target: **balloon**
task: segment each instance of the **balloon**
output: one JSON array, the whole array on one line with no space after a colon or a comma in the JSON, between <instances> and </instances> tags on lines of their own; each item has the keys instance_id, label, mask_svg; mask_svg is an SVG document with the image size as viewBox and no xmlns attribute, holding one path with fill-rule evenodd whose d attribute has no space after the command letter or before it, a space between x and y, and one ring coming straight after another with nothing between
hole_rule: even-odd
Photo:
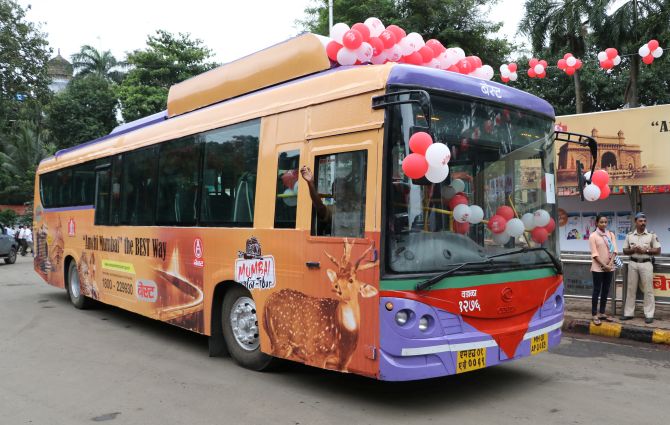
<instances>
[{"instance_id":1,"label":"balloon","mask_svg":"<svg viewBox=\"0 0 670 425\"><path fill-rule=\"evenodd\" d=\"M573 67L575 66L577 61L576 58L571 56L567 60L566 58L566 63L569 67Z\"/></svg>"},{"instance_id":2,"label":"balloon","mask_svg":"<svg viewBox=\"0 0 670 425\"><path fill-rule=\"evenodd\" d=\"M358 31L361 35L363 39L363 41L367 42L370 38L370 30L365 24L361 23L356 23L351 27L351 31L352 30Z\"/></svg>"},{"instance_id":3,"label":"balloon","mask_svg":"<svg viewBox=\"0 0 670 425\"><path fill-rule=\"evenodd\" d=\"M412 153L405 158L402 163L402 167L403 171L409 178L414 179L418 179L424 176L428 169L428 164L425 159L424 156L416 153Z\"/></svg>"},{"instance_id":4,"label":"balloon","mask_svg":"<svg viewBox=\"0 0 670 425\"><path fill-rule=\"evenodd\" d=\"M337 62L341 65L353 65L356 63L357 57L356 51L351 50L343 47L338 51L337 56Z\"/></svg>"},{"instance_id":5,"label":"balloon","mask_svg":"<svg viewBox=\"0 0 670 425\"><path fill-rule=\"evenodd\" d=\"M567 64L566 60L564 59L559 59L557 63L558 68L562 70L564 70L566 68Z\"/></svg>"},{"instance_id":6,"label":"balloon","mask_svg":"<svg viewBox=\"0 0 670 425\"><path fill-rule=\"evenodd\" d=\"M551 217L549 223L543 228L550 234L553 232L556 226L555 220L552 218Z\"/></svg>"},{"instance_id":7,"label":"balloon","mask_svg":"<svg viewBox=\"0 0 670 425\"><path fill-rule=\"evenodd\" d=\"M396 44L391 49L387 49L383 51L383 53L389 61L394 62L395 62L399 61L402 56L400 46Z\"/></svg>"},{"instance_id":8,"label":"balloon","mask_svg":"<svg viewBox=\"0 0 670 425\"><path fill-rule=\"evenodd\" d=\"M600 62L604 61L609 58L608 57L607 54L603 51L602 51L598 53L597 57Z\"/></svg>"},{"instance_id":9,"label":"balloon","mask_svg":"<svg viewBox=\"0 0 670 425\"><path fill-rule=\"evenodd\" d=\"M659 46L659 42L657 40L653 39L647 43L647 45L649 50L652 51L656 50Z\"/></svg>"},{"instance_id":10,"label":"balloon","mask_svg":"<svg viewBox=\"0 0 670 425\"><path fill-rule=\"evenodd\" d=\"M514 216L514 210L509 206L504 205L499 207L498 207L495 214L502 217L507 221L511 220Z\"/></svg>"},{"instance_id":11,"label":"balloon","mask_svg":"<svg viewBox=\"0 0 670 425\"><path fill-rule=\"evenodd\" d=\"M363 41L363 37L358 31L354 30L348 30L343 36L342 43L345 47L349 49L354 50L358 49L361 45Z\"/></svg>"},{"instance_id":12,"label":"balloon","mask_svg":"<svg viewBox=\"0 0 670 425\"><path fill-rule=\"evenodd\" d=\"M428 146L425 152L426 159L430 166L439 167L447 165L450 159L451 155L450 151L447 145L440 143L433 143Z\"/></svg>"},{"instance_id":13,"label":"balloon","mask_svg":"<svg viewBox=\"0 0 670 425\"><path fill-rule=\"evenodd\" d=\"M516 72L513 72L510 76L510 80L513 82L517 80L518 76Z\"/></svg>"},{"instance_id":14,"label":"balloon","mask_svg":"<svg viewBox=\"0 0 670 425\"><path fill-rule=\"evenodd\" d=\"M504 245L508 243L510 238L510 237L507 233L503 232L496 234L495 232L492 237L494 243L501 245Z\"/></svg>"},{"instance_id":15,"label":"balloon","mask_svg":"<svg viewBox=\"0 0 670 425\"><path fill-rule=\"evenodd\" d=\"M572 75L576 72L575 69L576 68L570 67L565 70L566 74L571 76Z\"/></svg>"},{"instance_id":16,"label":"balloon","mask_svg":"<svg viewBox=\"0 0 670 425\"><path fill-rule=\"evenodd\" d=\"M467 197L462 194L459 193L452 197L448 204L449 208L453 211L457 205L462 204L468 204L468 200Z\"/></svg>"},{"instance_id":17,"label":"balloon","mask_svg":"<svg viewBox=\"0 0 670 425\"><path fill-rule=\"evenodd\" d=\"M350 30L349 26L347 24L343 23L336 23L331 29L330 34L330 38L334 40L339 44L343 44L343 37L346 32Z\"/></svg>"},{"instance_id":18,"label":"balloon","mask_svg":"<svg viewBox=\"0 0 670 425\"><path fill-rule=\"evenodd\" d=\"M614 65L612 60L611 59L607 59L604 61L600 62L601 67L605 69L611 69Z\"/></svg>"},{"instance_id":19,"label":"balloon","mask_svg":"<svg viewBox=\"0 0 670 425\"><path fill-rule=\"evenodd\" d=\"M393 32L392 32L388 30L384 30L378 37L382 42L384 44L384 48L387 49L392 48L396 43L397 42L396 37Z\"/></svg>"},{"instance_id":20,"label":"balloon","mask_svg":"<svg viewBox=\"0 0 670 425\"><path fill-rule=\"evenodd\" d=\"M371 61L373 54L373 50L372 46L368 43L364 41L356 51L358 61L362 63L368 63Z\"/></svg>"},{"instance_id":21,"label":"balloon","mask_svg":"<svg viewBox=\"0 0 670 425\"><path fill-rule=\"evenodd\" d=\"M444 181L447 177L449 172L449 168L447 164L435 167L429 165L427 172L425 174L426 179L433 183L440 183Z\"/></svg>"},{"instance_id":22,"label":"balloon","mask_svg":"<svg viewBox=\"0 0 670 425\"><path fill-rule=\"evenodd\" d=\"M461 234L465 234L468 233L470 227L470 223L464 223L454 222L453 224L454 232Z\"/></svg>"},{"instance_id":23,"label":"balloon","mask_svg":"<svg viewBox=\"0 0 670 425\"><path fill-rule=\"evenodd\" d=\"M429 39L431 40L426 41L426 46L432 49L434 53L434 56L438 56L442 53L446 51L446 49L439 40L433 39Z\"/></svg>"},{"instance_id":24,"label":"balloon","mask_svg":"<svg viewBox=\"0 0 670 425\"><path fill-rule=\"evenodd\" d=\"M609 185L604 185L606 186L601 187L601 193L599 199L602 200L608 198L611 192Z\"/></svg>"},{"instance_id":25,"label":"balloon","mask_svg":"<svg viewBox=\"0 0 670 425\"><path fill-rule=\"evenodd\" d=\"M364 21L364 25L366 25L370 30L370 36L374 37L378 37L385 28L381 21L378 18L374 17L370 17Z\"/></svg>"},{"instance_id":26,"label":"balloon","mask_svg":"<svg viewBox=\"0 0 670 425\"><path fill-rule=\"evenodd\" d=\"M293 187L298 180L298 174L297 170L289 170L284 173L283 173L281 177L282 183L285 188L293 188Z\"/></svg>"},{"instance_id":27,"label":"balloon","mask_svg":"<svg viewBox=\"0 0 670 425\"><path fill-rule=\"evenodd\" d=\"M337 54L342 47L343 46L335 41L330 41L326 47L326 51L329 58L331 60L334 62L337 62Z\"/></svg>"},{"instance_id":28,"label":"balloon","mask_svg":"<svg viewBox=\"0 0 670 425\"><path fill-rule=\"evenodd\" d=\"M541 209L536 211L535 211L533 215L533 222L536 228L537 227L542 227L546 226L549 222L551 217L550 218L550 214L545 210Z\"/></svg>"},{"instance_id":29,"label":"balloon","mask_svg":"<svg viewBox=\"0 0 670 425\"><path fill-rule=\"evenodd\" d=\"M522 221L524 225L525 230L529 231L535 228L536 227L534 223L534 217L533 213L525 213L521 218Z\"/></svg>"},{"instance_id":30,"label":"balloon","mask_svg":"<svg viewBox=\"0 0 670 425\"><path fill-rule=\"evenodd\" d=\"M511 63L509 64L508 65L508 69L509 69L511 73L515 73L517 70L517 64L515 63Z\"/></svg>"},{"instance_id":31,"label":"balloon","mask_svg":"<svg viewBox=\"0 0 670 425\"><path fill-rule=\"evenodd\" d=\"M613 48L607 48L605 51L606 54L608 59L614 59L618 54L618 53L617 49Z\"/></svg>"},{"instance_id":32,"label":"balloon","mask_svg":"<svg viewBox=\"0 0 670 425\"><path fill-rule=\"evenodd\" d=\"M592 202L598 200L600 196L601 192L600 188L597 185L593 184L589 184L587 185L586 185L583 191L584 197L587 201L591 201Z\"/></svg>"},{"instance_id":33,"label":"balloon","mask_svg":"<svg viewBox=\"0 0 670 425\"><path fill-rule=\"evenodd\" d=\"M420 65L423 63L423 59L421 55L417 52L416 51L408 55L403 57L406 63L416 65Z\"/></svg>"},{"instance_id":34,"label":"balloon","mask_svg":"<svg viewBox=\"0 0 670 425\"><path fill-rule=\"evenodd\" d=\"M641 46L638 51L639 55L642 57L648 56L651 52L651 48L647 45L649 44L644 44L646 45Z\"/></svg>"},{"instance_id":35,"label":"balloon","mask_svg":"<svg viewBox=\"0 0 670 425\"><path fill-rule=\"evenodd\" d=\"M538 78L542 79L546 77L546 72L542 72L542 73L537 75Z\"/></svg>"},{"instance_id":36,"label":"balloon","mask_svg":"<svg viewBox=\"0 0 670 425\"><path fill-rule=\"evenodd\" d=\"M510 237L516 238L523 235L525 227L523 222L517 218L513 218L507 222L505 231Z\"/></svg>"},{"instance_id":37,"label":"balloon","mask_svg":"<svg viewBox=\"0 0 670 425\"><path fill-rule=\"evenodd\" d=\"M476 205L471 205L470 208L470 215L468 221L472 224L476 224L480 223L483 219L484 215L483 209L480 207Z\"/></svg>"},{"instance_id":38,"label":"balloon","mask_svg":"<svg viewBox=\"0 0 670 425\"><path fill-rule=\"evenodd\" d=\"M481 68L485 80L490 80L492 79L494 75L494 71L492 67L489 65L483 65Z\"/></svg>"},{"instance_id":39,"label":"balloon","mask_svg":"<svg viewBox=\"0 0 670 425\"><path fill-rule=\"evenodd\" d=\"M542 227L537 227L531 231L531 239L540 244L544 243L548 238L548 233L546 229Z\"/></svg>"},{"instance_id":40,"label":"balloon","mask_svg":"<svg viewBox=\"0 0 670 425\"><path fill-rule=\"evenodd\" d=\"M423 132L417 132L410 137L409 142L409 146L411 151L418 154L424 155L429 146L433 145L433 140L429 133Z\"/></svg>"},{"instance_id":41,"label":"balloon","mask_svg":"<svg viewBox=\"0 0 670 425\"><path fill-rule=\"evenodd\" d=\"M424 63L429 62L434 58L435 54L433 50L429 47L428 46L424 46L420 48L418 52L422 56L423 60Z\"/></svg>"},{"instance_id":42,"label":"balloon","mask_svg":"<svg viewBox=\"0 0 670 425\"><path fill-rule=\"evenodd\" d=\"M297 197L295 192L291 189L287 189L282 193L286 196L282 198L282 200L285 204L286 205L290 207L295 207L297 204Z\"/></svg>"},{"instance_id":43,"label":"balloon","mask_svg":"<svg viewBox=\"0 0 670 425\"><path fill-rule=\"evenodd\" d=\"M652 51L652 55L654 58L658 58L662 56L663 52L663 49L660 47L659 47Z\"/></svg>"},{"instance_id":44,"label":"balloon","mask_svg":"<svg viewBox=\"0 0 670 425\"><path fill-rule=\"evenodd\" d=\"M456 194L457 193L452 186L443 186L441 190L441 194L443 199L447 201L451 200Z\"/></svg>"},{"instance_id":45,"label":"balloon","mask_svg":"<svg viewBox=\"0 0 670 425\"><path fill-rule=\"evenodd\" d=\"M408 38L417 46L416 49L417 50L422 47L426 45L425 44L423 37L418 33L414 32L407 34L407 38Z\"/></svg>"},{"instance_id":46,"label":"balloon","mask_svg":"<svg viewBox=\"0 0 670 425\"><path fill-rule=\"evenodd\" d=\"M401 50L401 54L404 56L410 55L412 53L416 50L417 50L416 46L408 37L404 37L397 43L399 46Z\"/></svg>"},{"instance_id":47,"label":"balloon","mask_svg":"<svg viewBox=\"0 0 670 425\"><path fill-rule=\"evenodd\" d=\"M642 58L642 60L645 64L649 65L653 63L654 59L653 55L650 54Z\"/></svg>"},{"instance_id":48,"label":"balloon","mask_svg":"<svg viewBox=\"0 0 670 425\"><path fill-rule=\"evenodd\" d=\"M543 73L545 68L540 64L539 64L534 67L535 74L541 74Z\"/></svg>"},{"instance_id":49,"label":"balloon","mask_svg":"<svg viewBox=\"0 0 670 425\"><path fill-rule=\"evenodd\" d=\"M530 68L534 68L539 63L538 59L534 58L532 58L529 60L529 64Z\"/></svg>"},{"instance_id":50,"label":"balloon","mask_svg":"<svg viewBox=\"0 0 670 425\"><path fill-rule=\"evenodd\" d=\"M468 222L471 214L471 208L466 204L457 204L453 211L453 217L457 222L464 223Z\"/></svg>"},{"instance_id":51,"label":"balloon","mask_svg":"<svg viewBox=\"0 0 670 425\"><path fill-rule=\"evenodd\" d=\"M581 60L579 59L576 60L575 69L578 70L581 68L582 64Z\"/></svg>"},{"instance_id":52,"label":"balloon","mask_svg":"<svg viewBox=\"0 0 670 425\"><path fill-rule=\"evenodd\" d=\"M370 37L368 43L372 46L373 50L373 56L377 56L381 54L385 49L385 47L382 41L377 37Z\"/></svg>"},{"instance_id":53,"label":"balloon","mask_svg":"<svg viewBox=\"0 0 670 425\"><path fill-rule=\"evenodd\" d=\"M467 74L472 71L470 63L465 59L461 59L456 64L460 73L465 74Z\"/></svg>"},{"instance_id":54,"label":"balloon","mask_svg":"<svg viewBox=\"0 0 670 425\"><path fill-rule=\"evenodd\" d=\"M609 176L607 172L605 170L599 169L600 170L595 170L592 177L592 183L601 188L609 183Z\"/></svg>"},{"instance_id":55,"label":"balloon","mask_svg":"<svg viewBox=\"0 0 670 425\"><path fill-rule=\"evenodd\" d=\"M385 29L389 31L391 31L395 36L398 43L401 40L406 36L406 32L400 27L396 25L390 25Z\"/></svg>"},{"instance_id":56,"label":"balloon","mask_svg":"<svg viewBox=\"0 0 670 425\"><path fill-rule=\"evenodd\" d=\"M534 70L535 69L529 68L527 72L527 75L531 78L535 78L537 75Z\"/></svg>"},{"instance_id":57,"label":"balloon","mask_svg":"<svg viewBox=\"0 0 670 425\"><path fill-rule=\"evenodd\" d=\"M620 56L616 56L613 60L613 64L614 66L618 66L620 64L621 60Z\"/></svg>"},{"instance_id":58,"label":"balloon","mask_svg":"<svg viewBox=\"0 0 670 425\"><path fill-rule=\"evenodd\" d=\"M494 234L498 234L504 232L506 227L507 220L503 217L499 215L493 215L489 220L487 226Z\"/></svg>"},{"instance_id":59,"label":"balloon","mask_svg":"<svg viewBox=\"0 0 670 425\"><path fill-rule=\"evenodd\" d=\"M549 64L545 61L547 60L540 60L539 63L540 64L546 69L548 65Z\"/></svg>"},{"instance_id":60,"label":"balloon","mask_svg":"<svg viewBox=\"0 0 670 425\"><path fill-rule=\"evenodd\" d=\"M465 190L465 184L463 180L459 179L455 179L451 181L451 186L457 193L462 192Z\"/></svg>"},{"instance_id":61,"label":"balloon","mask_svg":"<svg viewBox=\"0 0 670 425\"><path fill-rule=\"evenodd\" d=\"M591 177L591 171L589 171L585 173L584 174L583 176L585 180L589 181Z\"/></svg>"}]
</instances>

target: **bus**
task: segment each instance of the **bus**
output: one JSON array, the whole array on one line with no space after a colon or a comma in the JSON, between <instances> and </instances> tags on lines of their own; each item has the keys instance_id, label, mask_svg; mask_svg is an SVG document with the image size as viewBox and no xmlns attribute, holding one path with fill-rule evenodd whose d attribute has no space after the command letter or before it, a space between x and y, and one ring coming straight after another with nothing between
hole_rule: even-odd
<instances>
[{"instance_id":1,"label":"bus","mask_svg":"<svg viewBox=\"0 0 670 425\"><path fill-rule=\"evenodd\" d=\"M545 101L505 85L440 70L403 64L336 66L329 61L321 36L304 34L170 87L166 111L117 127L108 136L60 151L40 163L36 174L34 228L36 251L34 269L48 284L65 289L74 307L82 309L101 302L209 336L210 356L230 355L240 366L264 371L282 359L388 381L416 380L466 372L541 353L559 344L563 319L563 282L555 229L547 228L548 238L536 242L527 230L518 238L493 233L486 222L504 206L518 218L541 211L541 220L557 220L554 187L555 161L554 109ZM449 176L441 184L404 176L401 162L410 152L408 139L422 130L450 148ZM451 201L456 195L481 208L485 218L479 223L455 221Z\"/></svg>"}]
</instances>

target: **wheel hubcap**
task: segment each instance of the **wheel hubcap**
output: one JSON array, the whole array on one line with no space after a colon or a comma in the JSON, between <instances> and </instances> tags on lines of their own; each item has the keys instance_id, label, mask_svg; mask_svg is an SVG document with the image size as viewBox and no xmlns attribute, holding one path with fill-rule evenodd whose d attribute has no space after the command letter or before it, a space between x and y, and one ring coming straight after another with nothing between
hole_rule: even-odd
<instances>
[{"instance_id":1,"label":"wheel hubcap","mask_svg":"<svg viewBox=\"0 0 670 425\"><path fill-rule=\"evenodd\" d=\"M250 297L242 297L236 300L232 307L230 315L230 324L237 343L244 349L248 351L252 351L258 348L259 344L258 322L257 319L255 302Z\"/></svg>"},{"instance_id":2,"label":"wheel hubcap","mask_svg":"<svg viewBox=\"0 0 670 425\"><path fill-rule=\"evenodd\" d=\"M75 298L79 298L80 294L80 285L79 278L76 267L72 267L70 270L70 291L74 299Z\"/></svg>"},{"instance_id":3,"label":"wheel hubcap","mask_svg":"<svg viewBox=\"0 0 670 425\"><path fill-rule=\"evenodd\" d=\"M10 262L14 262L16 258L16 251L12 251L14 250L10 251L10 253L9 258Z\"/></svg>"}]
</instances>

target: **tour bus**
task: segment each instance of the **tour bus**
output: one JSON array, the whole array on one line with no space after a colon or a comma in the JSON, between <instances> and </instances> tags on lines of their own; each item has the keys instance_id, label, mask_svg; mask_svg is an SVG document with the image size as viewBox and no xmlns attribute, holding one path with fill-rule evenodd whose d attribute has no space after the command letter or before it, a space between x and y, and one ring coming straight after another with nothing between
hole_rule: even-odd
<instances>
[{"instance_id":1,"label":"tour bus","mask_svg":"<svg viewBox=\"0 0 670 425\"><path fill-rule=\"evenodd\" d=\"M416 380L466 372L541 353L560 343L564 304L556 231L550 229L548 240L537 242L527 232L516 238L492 233L486 221L507 205L517 218L542 210L556 222L554 110L547 102L511 87L441 70L404 64L337 66L329 61L321 36L307 33L170 87L166 111L120 126L106 136L59 152L41 162L36 174L34 226L36 238L35 270L48 284L65 289L74 307L87 308L99 301L209 336L210 356L229 355L243 367L265 370L283 359L389 381ZM406 177L401 166L409 152L409 137L422 130L450 148L449 176L441 184ZM451 201L456 195L481 208L485 215L481 223L455 221Z\"/></svg>"}]
</instances>

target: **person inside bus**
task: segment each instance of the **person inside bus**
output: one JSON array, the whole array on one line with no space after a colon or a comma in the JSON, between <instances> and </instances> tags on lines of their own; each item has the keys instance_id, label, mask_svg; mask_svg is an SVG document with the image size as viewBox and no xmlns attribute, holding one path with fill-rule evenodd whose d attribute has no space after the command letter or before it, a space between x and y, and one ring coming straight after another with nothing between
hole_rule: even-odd
<instances>
[{"instance_id":1,"label":"person inside bus","mask_svg":"<svg viewBox=\"0 0 670 425\"><path fill-rule=\"evenodd\" d=\"M303 165L300 170L300 174L305 181L307 183L312 204L316 212L318 235L330 235L332 222L332 212L323 202L314 183L314 175L310 167Z\"/></svg>"}]
</instances>

